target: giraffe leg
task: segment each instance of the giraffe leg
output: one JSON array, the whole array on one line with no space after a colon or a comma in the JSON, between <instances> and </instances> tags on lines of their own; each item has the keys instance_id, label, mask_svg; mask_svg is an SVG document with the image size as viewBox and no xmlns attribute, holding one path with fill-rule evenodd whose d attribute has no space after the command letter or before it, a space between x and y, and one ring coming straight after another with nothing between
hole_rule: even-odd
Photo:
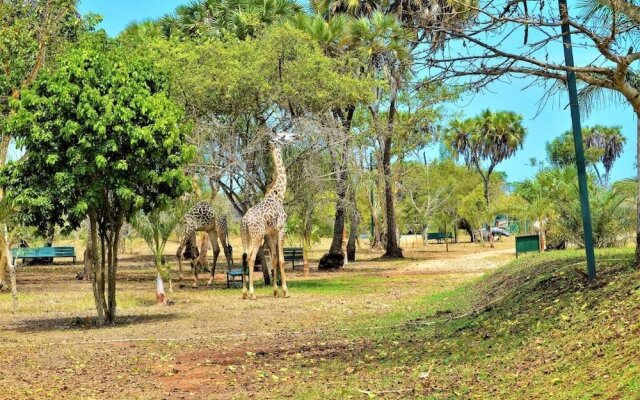
<instances>
[{"instance_id":1,"label":"giraffe leg","mask_svg":"<svg viewBox=\"0 0 640 400\"><path fill-rule=\"evenodd\" d=\"M281 276L281 284L283 292L283 297L287 298L290 297L287 286L284 268L284 231L285 230L281 229L278 234L279 238L278 245L278 259L279 269Z\"/></svg>"},{"instance_id":2,"label":"giraffe leg","mask_svg":"<svg viewBox=\"0 0 640 400\"><path fill-rule=\"evenodd\" d=\"M192 286L194 288L198 288L198 271L200 266L196 256L197 252L198 252L197 247L197 243L196 236L194 231L191 239L189 244L191 245L191 265L193 269L193 274L194 282Z\"/></svg>"},{"instance_id":3,"label":"giraffe leg","mask_svg":"<svg viewBox=\"0 0 640 400\"><path fill-rule=\"evenodd\" d=\"M197 288L198 286L198 276L199 264L196 260L192 260L191 262L191 266L193 270L193 276L194 282L192 286L193 288Z\"/></svg>"},{"instance_id":4,"label":"giraffe leg","mask_svg":"<svg viewBox=\"0 0 640 400\"><path fill-rule=\"evenodd\" d=\"M264 235L260 235L260 239L252 241L251 248L252 246L252 255L249 262L249 299L256 300L256 296L253 283L254 276L254 272L255 260L257 256L259 249L262 244Z\"/></svg>"},{"instance_id":5,"label":"giraffe leg","mask_svg":"<svg viewBox=\"0 0 640 400\"><path fill-rule=\"evenodd\" d=\"M270 234L269 239L270 248L271 252L271 258L273 275L272 279L273 283L273 291L274 297L278 297L277 271L278 257L278 238L277 234Z\"/></svg>"},{"instance_id":6,"label":"giraffe leg","mask_svg":"<svg viewBox=\"0 0 640 400\"><path fill-rule=\"evenodd\" d=\"M228 242L227 244L226 235L227 237L226 231L224 231L220 230L219 232L218 230L218 237L222 246L222 249L224 253L227 263L227 269L230 270L233 268L233 264L232 255L230 251L230 246Z\"/></svg>"},{"instance_id":7,"label":"giraffe leg","mask_svg":"<svg viewBox=\"0 0 640 400\"><path fill-rule=\"evenodd\" d=\"M243 299L247 299L249 291L247 287L249 280L248 272L253 268L255 263L255 259L257 255L257 249L251 244L248 250L246 262L247 263L243 262Z\"/></svg>"},{"instance_id":8,"label":"giraffe leg","mask_svg":"<svg viewBox=\"0 0 640 400\"><path fill-rule=\"evenodd\" d=\"M191 236L195 234L194 230L188 227L184 234L183 239L178 247L176 255L178 259L179 269L179 277L178 279L181 284L183 280L182 271L182 254L187 245L190 245L189 241Z\"/></svg>"},{"instance_id":9,"label":"giraffe leg","mask_svg":"<svg viewBox=\"0 0 640 400\"><path fill-rule=\"evenodd\" d=\"M213 262L211 272L211 276L207 284L207 287L211 286L214 280L217 261L218 255L219 257L220 249L218 243L218 239L217 235L215 231L208 232L212 247L213 251Z\"/></svg>"},{"instance_id":10,"label":"giraffe leg","mask_svg":"<svg viewBox=\"0 0 640 400\"><path fill-rule=\"evenodd\" d=\"M251 245L249 254L248 265L248 277L245 279L243 279L243 299L251 298L249 299L255 299L255 295L253 285L253 269L255 264L255 260L257 255L257 246ZM243 278L245 272L243 270ZM246 286L247 282L249 287Z\"/></svg>"}]
</instances>

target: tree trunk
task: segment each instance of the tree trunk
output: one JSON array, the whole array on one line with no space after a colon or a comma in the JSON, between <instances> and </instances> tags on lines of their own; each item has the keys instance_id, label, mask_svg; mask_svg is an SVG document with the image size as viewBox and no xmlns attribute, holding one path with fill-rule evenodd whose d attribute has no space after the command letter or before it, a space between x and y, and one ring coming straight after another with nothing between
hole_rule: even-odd
<instances>
[{"instance_id":1,"label":"tree trunk","mask_svg":"<svg viewBox=\"0 0 640 400\"><path fill-rule=\"evenodd\" d=\"M334 225L332 242L328 254L337 255L342 254L342 250L343 230L345 225L345 221L346 211L345 213L346 191L345 184L343 180L344 175L338 178L339 182L338 181L337 198Z\"/></svg>"},{"instance_id":2,"label":"tree trunk","mask_svg":"<svg viewBox=\"0 0 640 400\"><path fill-rule=\"evenodd\" d=\"M115 226L109 235L109 242L110 247L108 251L109 258L108 259L108 323L114 324L117 313L117 304L116 293L117 281L118 259L118 253L120 237L120 231L122 226L123 218L122 214L117 217Z\"/></svg>"},{"instance_id":3,"label":"tree trunk","mask_svg":"<svg viewBox=\"0 0 640 400\"><path fill-rule=\"evenodd\" d=\"M15 266L12 255L10 249L9 243L8 230L6 224L2 224L1 229L4 247L2 249L6 256L6 262L8 266L9 270L11 288L12 298L12 309L13 313L16 313L18 309L18 296L17 287Z\"/></svg>"},{"instance_id":4,"label":"tree trunk","mask_svg":"<svg viewBox=\"0 0 640 400\"><path fill-rule=\"evenodd\" d=\"M636 244L636 249L635 256L636 266L640 269L640 110L636 111L637 121L637 153L636 157L637 169L637 196L636 203L637 211Z\"/></svg>"},{"instance_id":5,"label":"tree trunk","mask_svg":"<svg viewBox=\"0 0 640 400\"><path fill-rule=\"evenodd\" d=\"M320 259L318 267L321 270L339 268L343 267L345 256L342 249L343 247L343 233L345 226L345 205L346 197L345 178L346 172L344 172L342 176L338 178L338 188L337 193L338 197L336 205L336 209L334 225L332 242L328 253L324 254Z\"/></svg>"},{"instance_id":6,"label":"tree trunk","mask_svg":"<svg viewBox=\"0 0 640 400\"><path fill-rule=\"evenodd\" d=\"M488 175L485 179L484 175L483 178L484 190L484 194L487 210L489 213L490 202L489 187L490 179ZM491 249L492 248L494 248L494 240L492 232L493 223L491 220L487 225L487 229L488 237Z\"/></svg>"},{"instance_id":7,"label":"tree trunk","mask_svg":"<svg viewBox=\"0 0 640 400\"><path fill-rule=\"evenodd\" d=\"M7 254L5 250L8 246L4 237L0 234L0 247L1 251L0 256L0 290L4 290L8 289L9 285L7 283L7 278L6 280L9 265L7 261Z\"/></svg>"},{"instance_id":8,"label":"tree trunk","mask_svg":"<svg viewBox=\"0 0 640 400\"><path fill-rule=\"evenodd\" d=\"M380 223L375 207L373 200L373 188L371 188L371 192L369 196L367 196L367 203L370 213L371 220L373 227L372 237L370 239L370 245L371 249L382 249L382 233L380 227Z\"/></svg>"},{"instance_id":9,"label":"tree trunk","mask_svg":"<svg viewBox=\"0 0 640 400\"><path fill-rule=\"evenodd\" d=\"M98 244L97 223L97 212L94 210L90 212L90 240L93 245L92 258L92 268L93 280L92 285L97 314L97 321L99 325L104 325L106 321L105 317L106 309L106 301L104 295L104 243L101 239L101 253L99 258L98 247L94 244Z\"/></svg>"},{"instance_id":10,"label":"tree trunk","mask_svg":"<svg viewBox=\"0 0 640 400\"><path fill-rule=\"evenodd\" d=\"M387 135L384 140L383 159L383 163L385 191L386 212L387 232L387 238L386 251L383 257L396 258L403 258L402 249L399 247L397 235L395 209L395 203L393 187L391 176L391 149L392 141L390 135Z\"/></svg>"},{"instance_id":11,"label":"tree trunk","mask_svg":"<svg viewBox=\"0 0 640 400\"><path fill-rule=\"evenodd\" d=\"M88 242L85 248L83 255L83 270L75 276L77 280L91 280L91 275L93 256L93 248L91 242L91 238L89 238Z\"/></svg>"},{"instance_id":12,"label":"tree trunk","mask_svg":"<svg viewBox=\"0 0 640 400\"><path fill-rule=\"evenodd\" d=\"M347 246L348 242L347 237L347 229L346 224L343 228L342 241L341 253L343 254L343 266L347 266L348 264L347 251Z\"/></svg>"},{"instance_id":13,"label":"tree trunk","mask_svg":"<svg viewBox=\"0 0 640 400\"><path fill-rule=\"evenodd\" d=\"M360 216L354 202L354 207L352 211L350 225L350 230L349 237L347 245L347 260L350 262L355 262L356 258L356 242L358 238L359 226L360 220Z\"/></svg>"},{"instance_id":14,"label":"tree trunk","mask_svg":"<svg viewBox=\"0 0 640 400\"><path fill-rule=\"evenodd\" d=\"M9 270L8 258L11 256L6 254L6 248L9 248L9 244L6 241L4 235L0 235L0 290L4 290L8 287L6 277L6 275ZM0 145L0 168L4 167L6 164L11 136L7 133L2 131L0 126L0 134L1 138ZM19 96L19 92L15 91L14 90L12 98L17 99ZM0 188L0 201L4 196L4 191Z\"/></svg>"},{"instance_id":15,"label":"tree trunk","mask_svg":"<svg viewBox=\"0 0 640 400\"><path fill-rule=\"evenodd\" d=\"M309 277L310 275L310 271L308 255L309 251L310 243L310 239L305 235L303 238L303 273L304 277Z\"/></svg>"}]
</instances>

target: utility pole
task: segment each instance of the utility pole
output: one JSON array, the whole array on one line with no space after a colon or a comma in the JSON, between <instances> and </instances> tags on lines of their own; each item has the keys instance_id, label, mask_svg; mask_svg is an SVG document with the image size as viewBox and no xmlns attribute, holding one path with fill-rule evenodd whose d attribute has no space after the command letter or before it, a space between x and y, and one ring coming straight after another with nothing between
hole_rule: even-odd
<instances>
[{"instance_id":1,"label":"utility pole","mask_svg":"<svg viewBox=\"0 0 640 400\"><path fill-rule=\"evenodd\" d=\"M588 281L593 282L596 277L596 266L593 241L591 215L588 194L588 187L585 163L584 150L579 109L576 76L575 71L567 71L567 83L569 94L570 104L576 159L583 225L584 240L587 263ZM570 31L567 0L558 0L560 16L562 22L561 29L563 36L563 43L565 62L566 66L570 68L574 68L573 52Z\"/></svg>"}]
</instances>

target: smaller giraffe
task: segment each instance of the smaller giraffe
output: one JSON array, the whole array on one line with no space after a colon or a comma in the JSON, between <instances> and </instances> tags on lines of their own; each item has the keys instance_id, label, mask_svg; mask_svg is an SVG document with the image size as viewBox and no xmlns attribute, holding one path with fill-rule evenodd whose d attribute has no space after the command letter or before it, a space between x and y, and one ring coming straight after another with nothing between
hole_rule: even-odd
<instances>
[{"instance_id":1,"label":"smaller giraffe","mask_svg":"<svg viewBox=\"0 0 640 400\"><path fill-rule=\"evenodd\" d=\"M270 139L270 148L274 166L274 174L271 185L266 192L263 200L249 209L243 217L241 223L241 232L243 247L243 299L248 298L256 300L253 283L253 270L257 254L264 241L265 235L269 235L269 242L271 249L271 257L274 274L273 289L274 296L278 297L278 285L276 277L276 267L279 268L283 294L285 298L289 297L284 268L284 227L287 216L283 206L287 182L286 171L282 158L281 147L295 140L295 135L285 133L277 135ZM245 265L248 260L248 273L249 289L247 290L247 280L244 276Z\"/></svg>"},{"instance_id":2,"label":"smaller giraffe","mask_svg":"<svg viewBox=\"0 0 640 400\"><path fill-rule=\"evenodd\" d=\"M208 203L202 201L195 204L190 211L185 214L184 219L185 230L183 239L177 250L177 255L179 263L179 279L182 280L182 266L181 262L183 249L190 259L191 258L194 269L194 288L198 286L198 269L194 262L198 254L196 238L195 235L197 231L203 231L209 234L214 255L213 264L211 271L211 276L207 284L209 287L212 283L214 278L217 261L220 250L218 243L218 239L222 246L227 262L227 268L230 269L234 266L231 253L231 247L228 243L228 230L227 217L223 214L215 211L213 207Z\"/></svg>"}]
</instances>

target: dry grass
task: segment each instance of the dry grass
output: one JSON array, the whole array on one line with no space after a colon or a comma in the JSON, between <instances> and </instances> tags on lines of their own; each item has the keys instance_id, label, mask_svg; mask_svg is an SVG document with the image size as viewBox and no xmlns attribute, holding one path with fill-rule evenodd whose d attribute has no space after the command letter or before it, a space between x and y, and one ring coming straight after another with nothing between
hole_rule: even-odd
<instances>
[{"instance_id":1,"label":"dry grass","mask_svg":"<svg viewBox=\"0 0 640 400\"><path fill-rule=\"evenodd\" d=\"M252 396L262 381L252 361L256 354L269 354L276 358L300 357L306 348L319 352L340 352L340 346L349 346L349 332L340 329L356 329L400 310L410 310L426 296L433 296L460 286L513 256L508 254L513 243L502 243L494 250L474 244L451 245L449 253L444 252L444 245L431 244L426 247L411 247L403 243L408 259L400 261L379 260L380 253L364 250L359 253L359 261L339 272L321 273L313 268L311 278L303 278L300 270L290 274L292 299L272 298L270 288L259 288L257 301L241 301L239 289L224 290L224 275L218 275L213 289L178 289L169 296L176 304L168 307L154 306L153 274L151 258L142 243L134 243L132 253L121 256L118 298L120 316L115 327L98 328L93 325L94 309L90 283L74 281L79 266L25 267L19 269L20 309L18 315L11 316L9 294L0 294L0 358L12 367L0 374L0 393L9 398L179 398L193 393L194 398L224 398ZM283 380L293 379L301 371L283 372ZM171 242L166 253L172 253L177 245ZM319 258L322 252L316 249L312 257ZM327 247L324 241L318 249Z\"/></svg>"}]
</instances>

